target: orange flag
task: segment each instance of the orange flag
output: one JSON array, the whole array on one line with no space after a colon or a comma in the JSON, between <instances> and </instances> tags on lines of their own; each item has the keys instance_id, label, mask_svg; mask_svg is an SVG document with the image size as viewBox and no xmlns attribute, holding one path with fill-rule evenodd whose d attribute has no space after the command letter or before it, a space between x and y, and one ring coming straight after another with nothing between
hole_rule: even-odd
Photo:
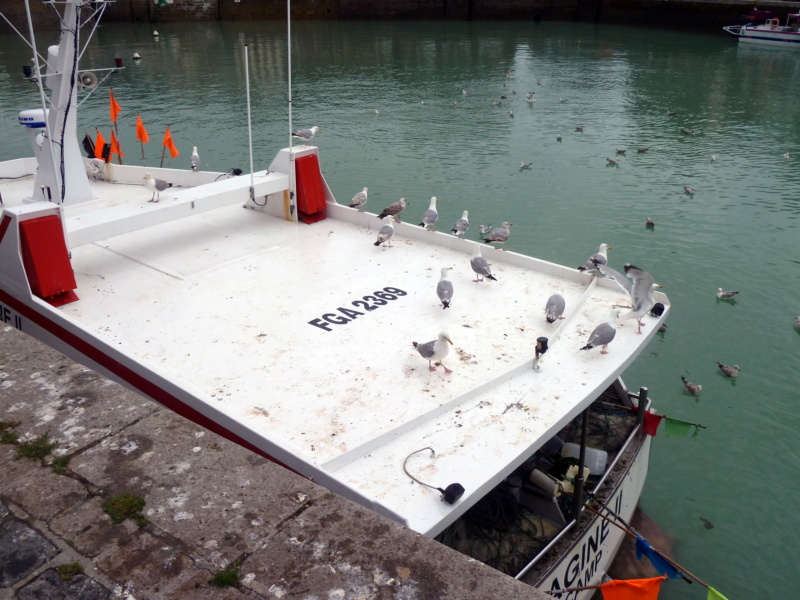
<instances>
[{"instance_id":1,"label":"orange flag","mask_svg":"<svg viewBox=\"0 0 800 600\"><path fill-rule=\"evenodd\" d=\"M95 144L95 157L99 159L103 159L103 152L105 145L105 141L102 134L98 129L97 136Z\"/></svg>"},{"instance_id":2,"label":"orange flag","mask_svg":"<svg viewBox=\"0 0 800 600\"><path fill-rule=\"evenodd\" d=\"M163 146L169 148L171 156L173 159L179 156L179 152L175 146L170 132L169 127L167 127L162 145Z\"/></svg>"},{"instance_id":3,"label":"orange flag","mask_svg":"<svg viewBox=\"0 0 800 600\"><path fill-rule=\"evenodd\" d=\"M144 126L140 115L137 113L136 132L136 139L142 143L148 143L150 138Z\"/></svg>"},{"instance_id":4,"label":"orange flag","mask_svg":"<svg viewBox=\"0 0 800 600\"><path fill-rule=\"evenodd\" d=\"M122 152L117 139L115 135L113 130L111 131L110 152L110 156L116 154L120 157L124 157L124 154Z\"/></svg>"},{"instance_id":5,"label":"orange flag","mask_svg":"<svg viewBox=\"0 0 800 600\"><path fill-rule=\"evenodd\" d=\"M604 600L657 600L661 584L665 577L661 576L656 578L632 580L614 580L601 585L600 588Z\"/></svg>"},{"instance_id":6,"label":"orange flag","mask_svg":"<svg viewBox=\"0 0 800 600\"><path fill-rule=\"evenodd\" d=\"M117 116L121 111L121 107L117 102L114 96L113 89L109 89L110 97L110 116L111 120L115 125L117 122Z\"/></svg>"}]
</instances>

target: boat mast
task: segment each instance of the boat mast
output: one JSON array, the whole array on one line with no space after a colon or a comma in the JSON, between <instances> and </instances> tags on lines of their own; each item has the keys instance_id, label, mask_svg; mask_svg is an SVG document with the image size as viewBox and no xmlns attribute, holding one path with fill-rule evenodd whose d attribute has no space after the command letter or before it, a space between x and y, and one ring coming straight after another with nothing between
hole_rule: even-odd
<instances>
[{"instance_id":1,"label":"boat mast","mask_svg":"<svg viewBox=\"0 0 800 600\"><path fill-rule=\"evenodd\" d=\"M78 57L80 21L80 7L84 4L83 0L66 0L59 45L49 47L47 53L47 72L43 82L51 91L49 111L45 108L46 130L40 151L35 144L38 167L34 183L33 197L37 199L54 200L60 203L78 202L91 199L92 195L77 136ZM46 97L43 89L37 60L36 69L43 101L46 105ZM33 29L28 0L25 1L33 44Z\"/></svg>"},{"instance_id":2,"label":"boat mast","mask_svg":"<svg viewBox=\"0 0 800 600\"><path fill-rule=\"evenodd\" d=\"M287 76L288 88L288 113L289 129L288 133L289 143L289 158L290 162L289 177L290 179L289 184L290 204L293 213L295 192L295 176L293 144L292 97L292 73L291 50L291 0L287 0L287 68L288 72Z\"/></svg>"}]
</instances>

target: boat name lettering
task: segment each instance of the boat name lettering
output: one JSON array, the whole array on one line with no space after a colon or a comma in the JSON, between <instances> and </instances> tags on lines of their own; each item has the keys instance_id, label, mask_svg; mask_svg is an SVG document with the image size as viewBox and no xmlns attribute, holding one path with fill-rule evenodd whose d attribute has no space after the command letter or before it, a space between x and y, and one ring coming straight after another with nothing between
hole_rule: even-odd
<instances>
[{"instance_id":1,"label":"boat name lettering","mask_svg":"<svg viewBox=\"0 0 800 600\"><path fill-rule=\"evenodd\" d=\"M351 303L355 307L363 310L369 312L376 310L381 306L385 305L401 296L406 296L407 292L398 288L392 287L384 287L384 288ZM323 314L320 318L313 319L308 323L326 331L332 331L331 325L341 325L346 324L366 313L349 308L339 307L336 312Z\"/></svg>"},{"instance_id":2,"label":"boat name lettering","mask_svg":"<svg viewBox=\"0 0 800 600\"><path fill-rule=\"evenodd\" d=\"M574 587L581 587L591 584L592 578L598 574L598 567L603 557L603 550L602 546L610 532L610 525L608 521L598 517L593 532L586 537L580 547L574 552L570 558L562 563L566 565L563 575L563 587L560 583L557 576L553 581L549 590L553 592L563 589ZM613 512L619 514L622 503L622 493L620 492L614 500ZM574 591L563 596L561 600L574 600L580 592Z\"/></svg>"},{"instance_id":3,"label":"boat name lettering","mask_svg":"<svg viewBox=\"0 0 800 600\"><path fill-rule=\"evenodd\" d=\"M22 320L20 316L16 314L9 308L2 304L0 304L0 322L7 324L12 323L13 318L13 326L17 329L22 331Z\"/></svg>"}]
</instances>

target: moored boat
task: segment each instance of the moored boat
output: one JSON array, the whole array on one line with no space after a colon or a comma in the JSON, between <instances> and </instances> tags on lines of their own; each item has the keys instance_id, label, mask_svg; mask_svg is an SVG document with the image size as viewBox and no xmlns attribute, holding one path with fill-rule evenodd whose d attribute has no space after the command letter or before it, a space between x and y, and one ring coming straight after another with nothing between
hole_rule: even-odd
<instances>
[{"instance_id":1,"label":"moored boat","mask_svg":"<svg viewBox=\"0 0 800 600\"><path fill-rule=\"evenodd\" d=\"M488 497L519 479L517 504L551 522L544 544L510 573L547 590L597 582L620 540L615 531L581 514L580 493L569 507L543 487L583 486L582 465L574 465L576 475L551 472L547 462L567 449L565 459L607 455L591 463L587 484L625 519L636 505L646 475L649 441L627 411L642 402L616 382L666 320L670 303L661 292L654 297L666 307L658 316L646 316L642 335L632 319L615 325L608 354L586 342L615 307L629 305L632 299L613 282L575 269L396 221L390 249L374 243L384 219L337 203L323 176L319 148L306 144L280 149L268 168L245 175L121 165L80 156L73 112L80 90L73 29L65 28L60 45L49 50L47 85L54 99L50 106L22 112L20 124L29 131L34 156L0 164L3 210L0 220L0 315L3 321L182 415L341 494L430 537L441 536ZM573 427L610 386L617 392L612 410L620 428L613 438L628 442L601 450L601 441L581 443ZM496 281L474 282L470 260L475 246L483 247ZM454 293L446 312L436 300L436 272L450 266ZM443 331L449 352L430 362L411 345L435 339ZM547 322L544 305L558 291L564 299L564 318ZM66 2L64 23L83 22L84 1ZM144 186L147 174L161 182L154 192Z\"/></svg>"},{"instance_id":2,"label":"moored boat","mask_svg":"<svg viewBox=\"0 0 800 600\"><path fill-rule=\"evenodd\" d=\"M770 18L764 21L723 27L725 31L737 37L741 43L755 44L800 49L800 13L787 15L786 23L782 25L778 18Z\"/></svg>"}]
</instances>

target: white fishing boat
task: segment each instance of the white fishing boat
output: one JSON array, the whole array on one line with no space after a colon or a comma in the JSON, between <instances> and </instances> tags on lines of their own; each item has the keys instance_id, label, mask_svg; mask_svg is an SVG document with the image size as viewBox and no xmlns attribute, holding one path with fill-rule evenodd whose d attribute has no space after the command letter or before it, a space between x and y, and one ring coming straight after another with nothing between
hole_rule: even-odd
<instances>
[{"instance_id":1,"label":"white fishing boat","mask_svg":"<svg viewBox=\"0 0 800 600\"><path fill-rule=\"evenodd\" d=\"M76 101L92 89L77 62L75 29L65 25L59 46L48 48L46 67L38 60L31 73L48 105L20 112L21 130L29 134L35 156L0 163L0 320L181 415L407 527L456 547L474 533L468 521L486 500L501 494L514 499L514 513L540 524L536 544L504 570L543 589L554 590L596 584L612 560L623 533L582 509L583 490L591 491L625 520L631 517L646 477L650 443L632 409L647 397L627 392L619 377L650 342L669 313L669 301L658 291L654 299L665 307L659 316L645 315L640 334L635 319L620 321L608 353L584 348L591 333L615 307L631 305L631 297L612 280L408 223L395 222L391 246L376 244L378 230L390 220L337 203L322 174L319 148L306 144L280 149L269 167L245 175L123 165L82 157L76 133ZM68 0L64 4L64 24L79 24L105 4ZM429 362L411 344L436 339L440 331L449 333L448 354ZM448 267L455 292L446 311L435 294L441 268ZM469 259L479 244L496 280L477 281ZM562 319L545 320L547 298L558 292L566 300ZM602 414L606 427L599 437L591 431L592 414ZM147 173L166 183L160 192L143 187ZM421 215L428 200L411 199ZM573 467L574 475L556 470L556 463ZM587 598L590 592L572 592L568 598Z\"/></svg>"},{"instance_id":2,"label":"white fishing boat","mask_svg":"<svg viewBox=\"0 0 800 600\"><path fill-rule=\"evenodd\" d=\"M755 44L779 47L800 49L800 13L787 15L786 23L782 25L778 18L770 18L762 22L728 26L722 27L725 31L737 37L741 43Z\"/></svg>"}]
</instances>

